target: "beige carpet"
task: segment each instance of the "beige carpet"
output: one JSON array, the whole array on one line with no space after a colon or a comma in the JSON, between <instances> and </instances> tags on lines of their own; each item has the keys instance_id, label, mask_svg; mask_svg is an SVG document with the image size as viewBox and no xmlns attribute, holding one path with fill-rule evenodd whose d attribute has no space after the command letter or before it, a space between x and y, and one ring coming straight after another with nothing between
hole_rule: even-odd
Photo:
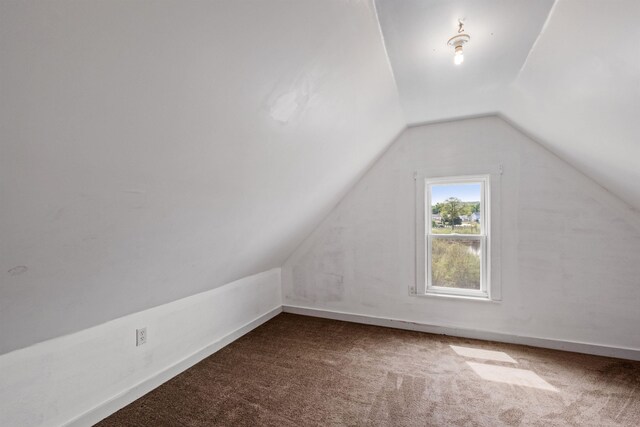
<instances>
[{"instance_id":1,"label":"beige carpet","mask_svg":"<svg viewBox=\"0 0 640 427\"><path fill-rule=\"evenodd\" d=\"M640 362L636 362L497 343L455 338L286 314L282 314L101 422L99 426L356 426L369 425L392 426L640 426Z\"/></svg>"}]
</instances>

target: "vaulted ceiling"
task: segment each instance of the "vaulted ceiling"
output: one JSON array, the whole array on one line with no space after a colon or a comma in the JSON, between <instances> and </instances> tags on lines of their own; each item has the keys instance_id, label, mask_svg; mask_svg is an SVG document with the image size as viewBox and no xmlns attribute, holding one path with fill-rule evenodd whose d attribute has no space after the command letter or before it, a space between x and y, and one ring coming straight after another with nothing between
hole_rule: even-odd
<instances>
[{"instance_id":1,"label":"vaulted ceiling","mask_svg":"<svg viewBox=\"0 0 640 427\"><path fill-rule=\"evenodd\" d=\"M511 83L515 80L542 28L554 0L481 0L463 0L459 1L443 0L378 0L376 4L387 50L394 72L403 109L409 125L483 113L499 111ZM459 19L464 21L464 31L472 37L465 49L465 62L460 65L453 64L453 48L447 45L448 39L457 34Z\"/></svg>"},{"instance_id":2,"label":"vaulted ceiling","mask_svg":"<svg viewBox=\"0 0 640 427\"><path fill-rule=\"evenodd\" d=\"M498 113L535 138L549 149L634 207L640 210L640 62L635 40L640 39L640 2L633 0L604 1L600 0L405 0L375 0L389 58L392 64L404 112L409 124L428 122L492 113ZM456 33L458 19L463 19L471 40L465 48L465 62L457 67L453 62L453 50L445 42Z\"/></svg>"}]
</instances>

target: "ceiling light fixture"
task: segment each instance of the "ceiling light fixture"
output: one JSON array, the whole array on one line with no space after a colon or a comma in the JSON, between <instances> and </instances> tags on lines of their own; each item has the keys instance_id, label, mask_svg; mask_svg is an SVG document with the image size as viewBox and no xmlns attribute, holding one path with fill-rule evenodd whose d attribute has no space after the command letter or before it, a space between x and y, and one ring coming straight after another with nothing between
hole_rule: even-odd
<instances>
[{"instance_id":1,"label":"ceiling light fixture","mask_svg":"<svg viewBox=\"0 0 640 427\"><path fill-rule=\"evenodd\" d=\"M463 45L470 41L470 36L464 33L464 24L460 19L459 22L458 34L450 38L447 43L450 46L454 47L454 63L459 66L464 60L463 49Z\"/></svg>"}]
</instances>

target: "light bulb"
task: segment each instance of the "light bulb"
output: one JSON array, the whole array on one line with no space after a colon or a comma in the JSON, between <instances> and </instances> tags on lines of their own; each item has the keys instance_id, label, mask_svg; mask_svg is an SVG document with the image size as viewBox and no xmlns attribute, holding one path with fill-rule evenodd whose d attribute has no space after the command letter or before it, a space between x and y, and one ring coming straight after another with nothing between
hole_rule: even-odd
<instances>
[{"instance_id":1,"label":"light bulb","mask_svg":"<svg viewBox=\"0 0 640 427\"><path fill-rule=\"evenodd\" d=\"M454 62L456 65L460 65L464 60L463 50L461 45L455 47L455 51Z\"/></svg>"}]
</instances>

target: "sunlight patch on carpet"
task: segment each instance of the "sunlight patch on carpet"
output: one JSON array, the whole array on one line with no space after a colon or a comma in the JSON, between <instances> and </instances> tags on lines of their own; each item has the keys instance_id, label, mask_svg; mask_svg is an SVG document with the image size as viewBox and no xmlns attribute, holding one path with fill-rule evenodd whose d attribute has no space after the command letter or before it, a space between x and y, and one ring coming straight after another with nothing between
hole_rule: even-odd
<instances>
[{"instance_id":1,"label":"sunlight patch on carpet","mask_svg":"<svg viewBox=\"0 0 640 427\"><path fill-rule=\"evenodd\" d=\"M466 357L473 358L495 361L500 362L517 363L517 361L512 358L507 354L503 352L481 349L477 348L465 347L450 345L450 348L454 350L458 355Z\"/></svg>"},{"instance_id":2,"label":"sunlight patch on carpet","mask_svg":"<svg viewBox=\"0 0 640 427\"><path fill-rule=\"evenodd\" d=\"M481 378L485 380L504 383L521 386L529 387L556 392L558 390L531 370L520 369L508 367L471 362L466 362Z\"/></svg>"}]
</instances>

